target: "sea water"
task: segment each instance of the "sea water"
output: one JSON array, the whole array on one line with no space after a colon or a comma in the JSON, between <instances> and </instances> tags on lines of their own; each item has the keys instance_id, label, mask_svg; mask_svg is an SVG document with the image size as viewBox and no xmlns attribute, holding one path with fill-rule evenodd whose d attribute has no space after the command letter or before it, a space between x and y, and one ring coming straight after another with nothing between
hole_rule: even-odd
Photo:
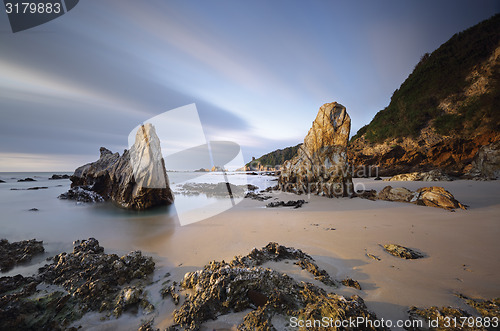
<instances>
[{"instance_id":1,"label":"sea water","mask_svg":"<svg viewBox=\"0 0 500 331\"><path fill-rule=\"evenodd\" d=\"M120 208L111 203L82 203L69 200L61 200L57 197L69 189L71 183L69 179L49 180L53 172L33 173L0 173L0 179L6 182L0 184L0 238L5 238L10 242L31 239L43 240L46 253L36 258L30 266L21 266L4 275L21 273L26 274L36 270L46 257L53 256L64 251L72 251L72 241L93 237L99 240L101 246L117 253L126 253L132 250L141 249L139 243L152 234L170 230L175 236L175 229L181 226L179 213L186 210L198 213L220 202L220 198L207 196L203 194L195 195L175 194L175 204L145 211L131 211ZM171 187L174 192L184 183L216 183L228 181L237 185L251 184L263 189L276 184L271 176L250 176L244 173L229 173L225 176L221 173L200 173L168 172ZM29 177L37 181L23 182L17 181ZM27 190L34 187L48 187L43 189ZM203 221L203 217L198 217L196 221Z\"/></svg>"}]
</instances>

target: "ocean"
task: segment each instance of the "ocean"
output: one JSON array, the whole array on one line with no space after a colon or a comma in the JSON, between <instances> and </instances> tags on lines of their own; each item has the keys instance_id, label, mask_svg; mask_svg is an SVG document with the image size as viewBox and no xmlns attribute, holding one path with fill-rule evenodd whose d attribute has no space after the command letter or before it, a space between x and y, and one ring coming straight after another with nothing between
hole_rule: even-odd
<instances>
[{"instance_id":1,"label":"ocean","mask_svg":"<svg viewBox=\"0 0 500 331\"><path fill-rule=\"evenodd\" d=\"M152 234L170 230L175 236L175 229L196 222L201 222L205 219L230 208L242 199L242 197L231 200L227 197L209 197L205 194L187 195L175 193L185 183L214 183L225 182L223 173L196 173L174 172L168 173L171 187L175 194L175 201L173 205L140 212L122 209L109 202L92 204L58 199L59 195L67 191L71 183L69 179L49 180L54 172L24 172L14 173L0 172L0 179L6 182L0 184L0 238L5 238L11 242L30 239L43 240L46 253L35 258L29 265L17 267L2 275L6 276L20 273L26 275L36 273L36 269L45 263L45 259L65 251L72 251L72 241L93 237L99 240L100 244L109 252L124 254L132 250L141 249L139 243ZM243 173L228 173L226 177L231 184L240 185L251 184L263 189L276 184L272 176L250 175ZM19 183L18 180L30 177L37 181ZM47 187L42 189L28 190L35 187Z\"/></svg>"}]
</instances>

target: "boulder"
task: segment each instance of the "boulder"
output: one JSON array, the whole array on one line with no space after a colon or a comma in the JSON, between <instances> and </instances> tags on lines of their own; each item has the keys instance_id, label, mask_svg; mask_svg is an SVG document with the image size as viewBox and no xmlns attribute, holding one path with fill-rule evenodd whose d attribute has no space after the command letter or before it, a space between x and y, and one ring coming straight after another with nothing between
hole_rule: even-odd
<instances>
[{"instance_id":1,"label":"boulder","mask_svg":"<svg viewBox=\"0 0 500 331\"><path fill-rule=\"evenodd\" d=\"M279 179L278 184L281 190L300 194L305 193L312 193L332 197L340 197L351 196L353 192L352 176L347 161L347 146L349 138L351 120L345 107L335 102L322 105L311 128L305 138L302 146L298 149L297 154L294 158L284 163Z\"/></svg>"},{"instance_id":2,"label":"boulder","mask_svg":"<svg viewBox=\"0 0 500 331\"><path fill-rule=\"evenodd\" d=\"M413 198L415 194L416 193L403 187L399 188L394 188L390 186L387 186L379 192L377 196L379 200L393 201L404 202L410 202Z\"/></svg>"},{"instance_id":3,"label":"boulder","mask_svg":"<svg viewBox=\"0 0 500 331\"><path fill-rule=\"evenodd\" d=\"M441 187L432 186L434 187L427 187L421 188L416 191L417 195L415 197L416 201L415 202L416 204L443 208L450 210L460 208L465 210L467 207L456 200L452 194Z\"/></svg>"},{"instance_id":4,"label":"boulder","mask_svg":"<svg viewBox=\"0 0 500 331\"><path fill-rule=\"evenodd\" d=\"M440 170L438 168L437 170L433 170L426 172L418 172L408 173L396 175L383 181L451 181L454 179L448 175Z\"/></svg>"},{"instance_id":5,"label":"boulder","mask_svg":"<svg viewBox=\"0 0 500 331\"><path fill-rule=\"evenodd\" d=\"M170 188L163 158L161 152L160 140L157 136L153 125L147 123L139 127L134 144L130 150L125 150L121 157L118 153L114 153L101 146L99 160L77 168L71 178L71 191L59 198L72 199L79 196L77 188L86 195L82 200L91 200L87 191L94 192L105 200L110 200L124 208L138 210L142 210L157 206L171 204L174 198ZM99 201L98 196L94 200Z\"/></svg>"},{"instance_id":6,"label":"boulder","mask_svg":"<svg viewBox=\"0 0 500 331\"><path fill-rule=\"evenodd\" d=\"M458 208L467 209L467 206L462 204L454 198L452 194L443 188L438 186L420 188L416 191L409 190L403 187L399 188L394 188L391 186L386 186L377 194L375 190L369 190L359 191L355 196L371 200L380 200L413 203L419 205L443 208L452 211Z\"/></svg>"}]
</instances>

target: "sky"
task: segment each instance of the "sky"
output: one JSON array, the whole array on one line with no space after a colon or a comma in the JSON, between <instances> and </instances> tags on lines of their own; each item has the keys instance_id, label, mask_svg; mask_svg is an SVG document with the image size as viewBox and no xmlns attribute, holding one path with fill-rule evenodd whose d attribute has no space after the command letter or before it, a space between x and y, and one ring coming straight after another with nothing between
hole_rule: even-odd
<instances>
[{"instance_id":1,"label":"sky","mask_svg":"<svg viewBox=\"0 0 500 331\"><path fill-rule=\"evenodd\" d=\"M245 162L276 149L302 143L322 103L337 101L346 107L351 119L351 135L370 121L377 112L388 105L392 94L406 78L424 53L433 51L455 34L476 24L500 11L499 0L390 0L367 1L301 0L174 0L81 0L76 7L59 18L28 30L12 33L6 13L0 11L0 171L73 171L77 166L97 160L101 146L121 153L128 145L128 137L139 124L175 108L195 103L207 141L229 141L239 144ZM181 124L181 131L190 132L190 123Z\"/></svg>"}]
</instances>

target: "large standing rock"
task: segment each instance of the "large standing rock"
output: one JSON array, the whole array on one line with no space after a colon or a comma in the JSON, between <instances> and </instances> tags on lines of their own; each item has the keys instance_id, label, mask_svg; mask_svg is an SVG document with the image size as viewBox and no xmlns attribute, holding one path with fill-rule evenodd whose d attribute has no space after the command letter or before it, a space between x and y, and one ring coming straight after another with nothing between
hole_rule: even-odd
<instances>
[{"instance_id":1,"label":"large standing rock","mask_svg":"<svg viewBox=\"0 0 500 331\"><path fill-rule=\"evenodd\" d=\"M330 197L350 196L353 192L352 176L347 163L347 145L349 138L351 120L345 107L335 102L322 105L311 128L305 138L304 143L298 150L298 154L291 160L284 163L279 180L279 186L281 190L298 193L313 193Z\"/></svg>"},{"instance_id":2,"label":"large standing rock","mask_svg":"<svg viewBox=\"0 0 500 331\"><path fill-rule=\"evenodd\" d=\"M134 145L129 150L125 150L121 157L118 153L114 153L101 146L99 159L95 162L79 167L71 177L73 191L77 186L85 191L92 191L98 194L105 200L110 200L122 207L129 209L142 210L161 205L167 205L172 203L174 199L170 187L161 150L159 139L152 124L148 123L139 127ZM66 194L65 198L73 198Z\"/></svg>"}]
</instances>

